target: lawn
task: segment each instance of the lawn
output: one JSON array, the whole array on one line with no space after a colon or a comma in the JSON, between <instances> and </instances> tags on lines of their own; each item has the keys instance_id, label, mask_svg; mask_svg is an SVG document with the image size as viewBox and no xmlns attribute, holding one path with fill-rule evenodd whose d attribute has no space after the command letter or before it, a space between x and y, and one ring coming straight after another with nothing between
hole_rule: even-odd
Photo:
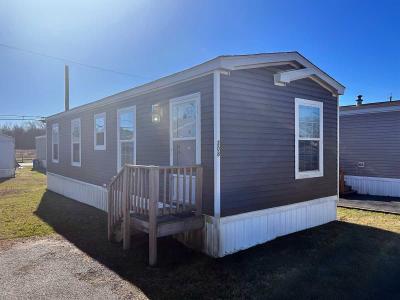
<instances>
[{"instance_id":1,"label":"lawn","mask_svg":"<svg viewBox=\"0 0 400 300\"><path fill-rule=\"evenodd\" d=\"M155 268L147 267L147 237L142 235L133 238L131 250L124 252L120 244L108 243L106 232L106 213L45 190L45 175L26 169L17 171L17 177L0 183L0 238L5 239L58 233L84 252L139 288L150 298L322 298L346 299L363 298L400 298L400 216L395 215L340 208L338 212L338 221L287 236L220 259L213 259L184 247L172 238L164 238L159 241L159 265Z\"/></svg>"}]
</instances>

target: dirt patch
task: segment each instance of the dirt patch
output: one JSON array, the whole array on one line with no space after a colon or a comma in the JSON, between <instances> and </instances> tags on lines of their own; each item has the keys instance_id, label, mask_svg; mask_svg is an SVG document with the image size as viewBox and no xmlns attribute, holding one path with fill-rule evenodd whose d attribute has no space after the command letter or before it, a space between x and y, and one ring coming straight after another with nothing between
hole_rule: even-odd
<instances>
[{"instance_id":1,"label":"dirt patch","mask_svg":"<svg viewBox=\"0 0 400 300\"><path fill-rule=\"evenodd\" d=\"M74 299L147 299L140 289L126 281L110 270L78 249L60 236L55 235L50 237L0 241L0 264L2 271L0 275L0 299L13 298L13 297L34 299L39 298Z\"/></svg>"}]
</instances>

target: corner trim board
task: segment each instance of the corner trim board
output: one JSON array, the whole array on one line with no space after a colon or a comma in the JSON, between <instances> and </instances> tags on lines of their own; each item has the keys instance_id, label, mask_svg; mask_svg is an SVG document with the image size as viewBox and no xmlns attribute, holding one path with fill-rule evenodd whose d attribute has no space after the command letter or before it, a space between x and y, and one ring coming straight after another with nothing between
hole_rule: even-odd
<instances>
[{"instance_id":1,"label":"corner trim board","mask_svg":"<svg viewBox=\"0 0 400 300\"><path fill-rule=\"evenodd\" d=\"M220 85L221 71L215 71L213 78L213 90L214 100L213 98L214 106L213 108L214 112L214 173L214 217L220 217L221 212L220 199L221 190L220 186L221 184L220 180L221 174L221 148L220 125Z\"/></svg>"}]
</instances>

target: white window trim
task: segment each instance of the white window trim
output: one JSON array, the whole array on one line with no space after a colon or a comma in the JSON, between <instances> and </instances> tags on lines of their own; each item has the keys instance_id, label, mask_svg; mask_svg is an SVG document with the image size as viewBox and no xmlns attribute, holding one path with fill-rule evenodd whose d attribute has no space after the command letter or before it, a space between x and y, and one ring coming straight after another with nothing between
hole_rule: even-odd
<instances>
[{"instance_id":1,"label":"white window trim","mask_svg":"<svg viewBox=\"0 0 400 300\"><path fill-rule=\"evenodd\" d=\"M104 111L103 113L95 114L94 117L94 150L106 150L106 144L107 138L106 140L107 122L106 114ZM99 118L104 118L104 145L97 145L96 132L97 134L96 127L96 120Z\"/></svg>"},{"instance_id":2,"label":"white window trim","mask_svg":"<svg viewBox=\"0 0 400 300\"><path fill-rule=\"evenodd\" d=\"M323 148L324 143L323 134L323 120L324 116L323 107L323 102L303 99L299 98L295 98L295 179L302 179L307 178L322 177L324 173L323 167L324 169ZM308 138L299 138L299 106L301 105L305 106L318 107L320 110L320 122L319 153L319 170L307 171L299 172L299 140L307 140ZM316 140L318 139L313 139L308 139L309 140Z\"/></svg>"},{"instance_id":3,"label":"white window trim","mask_svg":"<svg viewBox=\"0 0 400 300\"><path fill-rule=\"evenodd\" d=\"M71 120L71 132L70 136L71 140L71 164L72 166L81 167L82 157L81 155L82 151L82 142L81 144L82 139L81 132L82 132L81 127L81 120L82 119L79 118ZM79 162L74 162L73 159L73 128L75 123L77 123L79 126Z\"/></svg>"},{"instance_id":4,"label":"white window trim","mask_svg":"<svg viewBox=\"0 0 400 300\"><path fill-rule=\"evenodd\" d=\"M52 157L52 162L55 163L59 163L60 153L60 148L59 144L60 138L59 125L58 123L54 123L52 126L51 139L52 137L52 151L51 149ZM54 144L56 144L58 145L58 159L54 159ZM57 129L58 140L57 143L54 142L53 133L53 132L56 127Z\"/></svg>"},{"instance_id":5,"label":"white window trim","mask_svg":"<svg viewBox=\"0 0 400 300\"><path fill-rule=\"evenodd\" d=\"M173 166L173 141L192 140L196 140L196 164L201 164L201 108L200 101L201 97L200 93L195 93L193 94L187 95L180 97L170 99L169 104L169 108L170 130L170 165ZM172 109L173 105L180 104L187 102L192 102L194 101L196 105L196 137L192 138L173 138L173 114Z\"/></svg>"},{"instance_id":6,"label":"white window trim","mask_svg":"<svg viewBox=\"0 0 400 300\"><path fill-rule=\"evenodd\" d=\"M121 168L121 158L120 147L121 149L120 142L120 114L123 112L127 111L131 111L133 112L134 120L134 136L133 140L134 146L134 164L136 164L136 142L137 138L136 131L137 133L136 126L136 106L132 106L130 107L125 107L117 110L117 170L118 172Z\"/></svg>"}]
</instances>

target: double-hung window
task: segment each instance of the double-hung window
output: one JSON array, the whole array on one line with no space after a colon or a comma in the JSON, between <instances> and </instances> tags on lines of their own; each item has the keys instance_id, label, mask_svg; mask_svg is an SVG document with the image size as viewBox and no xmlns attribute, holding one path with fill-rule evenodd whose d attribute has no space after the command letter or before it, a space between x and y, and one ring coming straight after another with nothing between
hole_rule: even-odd
<instances>
[{"instance_id":1,"label":"double-hung window","mask_svg":"<svg viewBox=\"0 0 400 300\"><path fill-rule=\"evenodd\" d=\"M71 121L71 162L72 166L76 166L80 167L81 165L81 120L79 119L75 119Z\"/></svg>"},{"instance_id":2,"label":"double-hung window","mask_svg":"<svg viewBox=\"0 0 400 300\"><path fill-rule=\"evenodd\" d=\"M323 103L318 101L314 101L296 98L295 101L295 179L318 177L323 176Z\"/></svg>"},{"instance_id":3,"label":"double-hung window","mask_svg":"<svg viewBox=\"0 0 400 300\"><path fill-rule=\"evenodd\" d=\"M106 113L102 113L100 114L96 114L94 117L94 149L97 150L106 150Z\"/></svg>"},{"instance_id":4,"label":"double-hung window","mask_svg":"<svg viewBox=\"0 0 400 300\"><path fill-rule=\"evenodd\" d=\"M194 94L176 98L170 100L170 165L186 165L201 164L201 139L200 110L200 96L199 92Z\"/></svg>"},{"instance_id":5,"label":"double-hung window","mask_svg":"<svg viewBox=\"0 0 400 300\"><path fill-rule=\"evenodd\" d=\"M59 161L59 125L57 124L53 124L52 127L52 162L54 163L58 163Z\"/></svg>"},{"instance_id":6,"label":"double-hung window","mask_svg":"<svg viewBox=\"0 0 400 300\"><path fill-rule=\"evenodd\" d=\"M125 164L135 164L136 159L136 155L135 151L136 147L136 110L135 106L131 107L123 108L118 110L118 130L117 134L118 142L118 152L117 167L119 171Z\"/></svg>"}]
</instances>

